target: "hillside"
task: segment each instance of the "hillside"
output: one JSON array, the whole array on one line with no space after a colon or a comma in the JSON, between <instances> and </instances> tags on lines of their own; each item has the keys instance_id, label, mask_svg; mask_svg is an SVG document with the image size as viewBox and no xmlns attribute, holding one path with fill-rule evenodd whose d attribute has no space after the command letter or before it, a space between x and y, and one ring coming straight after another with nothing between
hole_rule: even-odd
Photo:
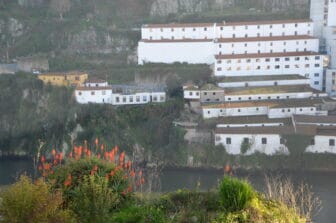
<instances>
[{"instance_id":1,"label":"hillside","mask_svg":"<svg viewBox=\"0 0 336 223\"><path fill-rule=\"evenodd\" d=\"M113 64L125 64L129 62L134 62L135 51L140 35L139 29L143 23L179 22L219 21L288 18L301 18L307 16L308 6L308 0L289 1L283 0L184 0L98 0L94 1L80 0L72 0L63 14L63 20L52 6L52 0L0 0L0 49L1 61L8 62L20 56L26 56L38 54L45 56L52 60L67 55L91 55L87 60L98 63L107 62ZM51 66L51 70L59 67Z\"/></svg>"}]
</instances>

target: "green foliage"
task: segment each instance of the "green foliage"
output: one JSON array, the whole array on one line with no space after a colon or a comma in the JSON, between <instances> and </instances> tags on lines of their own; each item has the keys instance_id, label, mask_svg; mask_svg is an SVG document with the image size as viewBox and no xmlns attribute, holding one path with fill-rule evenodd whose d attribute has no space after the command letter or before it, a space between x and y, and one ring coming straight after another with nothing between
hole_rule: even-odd
<instances>
[{"instance_id":1,"label":"green foliage","mask_svg":"<svg viewBox=\"0 0 336 223\"><path fill-rule=\"evenodd\" d=\"M54 173L48 176L48 180L52 183L54 189L59 189L63 191L66 203L72 203L73 199L80 198L80 194L90 190L92 193L109 193L113 192L116 196L111 204L108 208L113 209L120 207L123 202L125 202L128 196L121 194L128 189L129 184L128 180L123 178L124 174L125 174L123 170L117 170L115 165L109 162L99 159L97 157L85 158L77 160L73 159L68 160L64 165L57 166ZM100 178L104 178L114 170L116 170L114 175L106 181ZM96 167L97 171L95 174L97 178L87 178L92 175L92 170ZM71 177L71 185L66 185L65 183L69 177L69 174ZM100 185L102 191L95 191L91 190L95 188ZM94 198L94 194L88 194L88 199ZM103 200L96 203L102 202Z\"/></svg>"},{"instance_id":2,"label":"green foliage","mask_svg":"<svg viewBox=\"0 0 336 223\"><path fill-rule=\"evenodd\" d=\"M120 203L120 197L110 186L108 181L105 177L95 176L97 175L92 176L88 175L90 176L85 176L78 186L74 188L71 192L72 195L71 200L69 207L77 215L80 222L85 223L89 223L93 222L100 223L105 223L109 218L114 207Z\"/></svg>"},{"instance_id":3,"label":"green foliage","mask_svg":"<svg viewBox=\"0 0 336 223\"><path fill-rule=\"evenodd\" d=\"M224 209L225 210L230 212L231 211L235 212L236 211L240 211L248 206L249 204L256 195L256 193L251 185L246 181L244 181L229 177L224 177L224 178L221 182L219 188L219 193L221 205Z\"/></svg>"},{"instance_id":4,"label":"green foliage","mask_svg":"<svg viewBox=\"0 0 336 223\"><path fill-rule=\"evenodd\" d=\"M249 139L247 138L243 140L241 146L240 151L241 149L241 154L246 154L249 149L250 149L252 144L251 143Z\"/></svg>"},{"instance_id":5,"label":"green foliage","mask_svg":"<svg viewBox=\"0 0 336 223\"><path fill-rule=\"evenodd\" d=\"M163 223L168 222L166 217L163 211L159 208L153 206L149 206L145 205L143 206L131 206L121 210L120 212L115 214L112 218L112 222L115 223Z\"/></svg>"},{"instance_id":6,"label":"green foliage","mask_svg":"<svg viewBox=\"0 0 336 223\"><path fill-rule=\"evenodd\" d=\"M0 215L4 219L0 222L9 223L20 223L24 222L29 223L34 223L43 222L50 223L54 222L67 223L75 222L70 211L62 209L62 195L58 190L51 192L49 186L44 181L38 180L34 184L27 176L22 176L19 181L3 191L0 195Z\"/></svg>"}]
</instances>

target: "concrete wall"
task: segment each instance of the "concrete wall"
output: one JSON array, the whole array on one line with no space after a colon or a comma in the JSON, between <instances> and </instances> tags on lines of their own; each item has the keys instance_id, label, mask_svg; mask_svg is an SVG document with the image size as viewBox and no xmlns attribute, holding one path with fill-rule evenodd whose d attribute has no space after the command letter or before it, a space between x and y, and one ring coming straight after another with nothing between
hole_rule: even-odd
<instances>
[{"instance_id":1,"label":"concrete wall","mask_svg":"<svg viewBox=\"0 0 336 223\"><path fill-rule=\"evenodd\" d=\"M109 90L105 89L107 90L83 90L79 91L77 90L75 91L76 101L81 104L86 104L91 103L102 104L106 103L107 104L111 104L112 102L112 89Z\"/></svg>"},{"instance_id":2,"label":"concrete wall","mask_svg":"<svg viewBox=\"0 0 336 223\"><path fill-rule=\"evenodd\" d=\"M281 139L280 135L274 134L263 134L265 135L257 134L215 134L215 145L223 145L228 153L236 155L241 154L241 145L245 138L249 139L251 146L249 150L247 151L246 155L252 154L256 152L264 153L268 155L273 155L279 153L284 154L288 154L288 148L284 145L280 143L280 139ZM266 144L262 144L262 138L266 138L267 142ZM231 143L227 145L227 138L231 138Z\"/></svg>"},{"instance_id":3,"label":"concrete wall","mask_svg":"<svg viewBox=\"0 0 336 223\"><path fill-rule=\"evenodd\" d=\"M273 80L257 81L237 82L218 82L218 86L224 88L239 87L243 87L247 86L251 87L266 86L273 86L278 85L276 86L291 85L309 85L310 83L311 82L307 79L302 79L286 80L286 75L284 75L283 78L283 80Z\"/></svg>"},{"instance_id":4,"label":"concrete wall","mask_svg":"<svg viewBox=\"0 0 336 223\"><path fill-rule=\"evenodd\" d=\"M225 98L224 90L222 91L201 91L201 95L200 100L202 103L211 102L224 102Z\"/></svg>"},{"instance_id":5,"label":"concrete wall","mask_svg":"<svg viewBox=\"0 0 336 223\"><path fill-rule=\"evenodd\" d=\"M138 64L151 63L166 63L170 64L176 62L194 64L210 64L214 63L214 44L211 41L207 42L139 42L138 51Z\"/></svg>"},{"instance_id":6,"label":"concrete wall","mask_svg":"<svg viewBox=\"0 0 336 223\"><path fill-rule=\"evenodd\" d=\"M336 69L327 69L326 72L326 92L331 96L336 96Z\"/></svg>"},{"instance_id":7,"label":"concrete wall","mask_svg":"<svg viewBox=\"0 0 336 223\"><path fill-rule=\"evenodd\" d=\"M308 147L306 150L306 152L319 153L336 153L336 146L330 146L329 143L330 140L335 140L336 143L336 136L322 136L318 135L314 137L315 144L313 145L308 146Z\"/></svg>"}]
</instances>

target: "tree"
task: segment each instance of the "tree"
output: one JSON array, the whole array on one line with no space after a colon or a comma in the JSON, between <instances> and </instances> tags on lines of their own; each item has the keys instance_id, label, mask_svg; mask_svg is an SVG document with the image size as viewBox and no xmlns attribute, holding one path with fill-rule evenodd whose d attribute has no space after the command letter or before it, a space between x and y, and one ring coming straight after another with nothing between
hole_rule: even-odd
<instances>
[{"instance_id":1,"label":"tree","mask_svg":"<svg viewBox=\"0 0 336 223\"><path fill-rule=\"evenodd\" d=\"M63 20L63 14L68 11L69 11L71 7L71 3L70 0L51 0L50 5L51 9L59 14L61 20Z\"/></svg>"}]
</instances>

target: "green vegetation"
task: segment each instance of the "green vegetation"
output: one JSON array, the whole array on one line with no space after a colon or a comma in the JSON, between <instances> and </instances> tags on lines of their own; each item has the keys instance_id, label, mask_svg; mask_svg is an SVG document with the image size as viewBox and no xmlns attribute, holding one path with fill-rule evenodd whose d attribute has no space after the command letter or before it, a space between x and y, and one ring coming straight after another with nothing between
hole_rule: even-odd
<instances>
[{"instance_id":1,"label":"green vegetation","mask_svg":"<svg viewBox=\"0 0 336 223\"><path fill-rule=\"evenodd\" d=\"M136 185L132 184L134 175L124 176L134 171L124 165L124 159L119 157L119 162L99 157L97 152L91 154L84 150L78 148L73 153L74 158L66 159L65 163L57 164L60 159L60 154L54 153L53 158L54 165L48 163L42 158L41 168L42 174L47 172L46 180L40 179L33 183L29 178L23 177L16 183L0 193L0 215L4 217L0 222L45 222L49 223L56 222L76 222L80 223L93 222L101 223L105 222L116 223L166 223L171 222L182 223L187 222L212 223L241 223L254 222L258 223L275 222L306 222L291 208L275 200L266 199L264 195L258 193L247 182L228 177L223 179L218 190L203 192L182 190L166 194L144 196L131 190L121 191L115 188L115 182L124 182L128 185ZM114 155L115 148L111 151ZM83 157L82 151L86 152ZM112 169L112 173L107 173Z\"/></svg>"},{"instance_id":2,"label":"green vegetation","mask_svg":"<svg viewBox=\"0 0 336 223\"><path fill-rule=\"evenodd\" d=\"M251 201L255 198L255 193L251 185L248 183L244 181L240 181L236 179L232 179L228 177L224 177L219 187L219 193L221 204L221 205L226 211L233 212L240 211L247 207Z\"/></svg>"}]
</instances>

